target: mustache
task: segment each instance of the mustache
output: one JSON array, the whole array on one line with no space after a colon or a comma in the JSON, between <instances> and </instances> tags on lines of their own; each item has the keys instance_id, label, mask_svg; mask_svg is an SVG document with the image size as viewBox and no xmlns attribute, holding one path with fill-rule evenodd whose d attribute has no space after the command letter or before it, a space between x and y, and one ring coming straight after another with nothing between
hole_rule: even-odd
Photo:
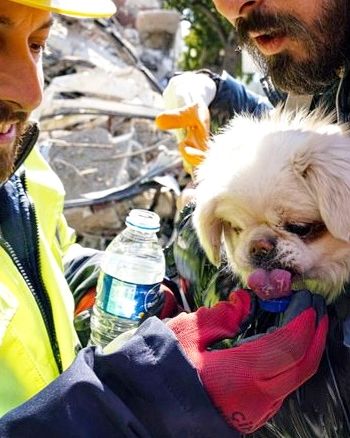
<instances>
[{"instance_id":1,"label":"mustache","mask_svg":"<svg viewBox=\"0 0 350 438\"><path fill-rule=\"evenodd\" d=\"M23 123L27 121L28 117L28 113L22 110L16 109L13 104L7 103L9 102L0 101L0 122L5 123Z\"/></svg>"},{"instance_id":2,"label":"mustache","mask_svg":"<svg viewBox=\"0 0 350 438\"><path fill-rule=\"evenodd\" d=\"M289 14L263 12L259 9L255 9L246 17L239 17L235 23L236 31L240 44L246 44L250 42L249 32L260 33L269 32L285 34L292 38L300 38L300 36L308 33L304 25L297 19L293 16Z\"/></svg>"}]
</instances>

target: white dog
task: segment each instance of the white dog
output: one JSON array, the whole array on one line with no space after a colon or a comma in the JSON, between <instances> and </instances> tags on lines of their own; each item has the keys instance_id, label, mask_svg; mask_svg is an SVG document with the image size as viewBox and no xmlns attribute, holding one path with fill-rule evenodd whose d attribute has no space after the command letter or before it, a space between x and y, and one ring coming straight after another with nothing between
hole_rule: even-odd
<instances>
[{"instance_id":1,"label":"white dog","mask_svg":"<svg viewBox=\"0 0 350 438\"><path fill-rule=\"evenodd\" d=\"M277 268L289 271L292 275L292 288L305 287L312 291L323 294L328 301L332 301L341 293L343 286L350 278L350 137L342 128L334 124L319 111L309 115L302 113L291 115L278 110L259 120L248 116L238 116L220 133L211 139L206 157L197 172L196 207L193 217L194 224L201 244L212 263L216 265L220 263L222 241L225 248L229 264L245 283L251 273L260 268L269 271Z\"/></svg>"}]
</instances>

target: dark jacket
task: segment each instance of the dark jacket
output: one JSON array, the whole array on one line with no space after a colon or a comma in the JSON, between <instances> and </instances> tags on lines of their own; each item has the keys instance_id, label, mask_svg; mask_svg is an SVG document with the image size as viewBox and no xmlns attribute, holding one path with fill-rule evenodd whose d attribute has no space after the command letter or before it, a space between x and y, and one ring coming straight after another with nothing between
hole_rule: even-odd
<instances>
[{"instance_id":1,"label":"dark jacket","mask_svg":"<svg viewBox=\"0 0 350 438\"><path fill-rule=\"evenodd\" d=\"M173 333L157 317L152 317L143 323L136 334L117 352L105 355L93 347L81 350L72 366L52 383L28 402L4 416L0 421L0 438L113 438L117 437L158 438L215 438L238 438L239 434L229 428L209 400L200 383L196 371L185 358Z\"/></svg>"}]
</instances>

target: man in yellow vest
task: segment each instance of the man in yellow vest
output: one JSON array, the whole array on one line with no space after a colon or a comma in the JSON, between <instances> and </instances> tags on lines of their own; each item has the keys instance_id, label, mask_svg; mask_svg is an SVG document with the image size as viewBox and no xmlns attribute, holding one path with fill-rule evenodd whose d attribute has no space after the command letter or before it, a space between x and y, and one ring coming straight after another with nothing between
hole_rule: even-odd
<instances>
[{"instance_id":1,"label":"man in yellow vest","mask_svg":"<svg viewBox=\"0 0 350 438\"><path fill-rule=\"evenodd\" d=\"M79 17L107 17L115 12L114 4L109 0L1 0L0 7L0 437L122 437L239 436L239 432L250 432L257 429L273 415L286 397L316 371L324 348L327 326L324 302L305 291L296 293L281 325L272 332L230 349L209 351L211 344L225 337L232 337L246 324L254 311L254 300L248 291L243 290L233 293L229 301L220 303L212 309L203 308L191 314L181 314L165 324L154 316L146 320L131 339L116 351L106 354L94 347L81 348L73 325L74 303L65 275L63 259L70 253L69 276L77 278L78 268L87 263L94 264L95 252L75 247L73 234L62 216L64 191L59 180L35 148L39 128L30 122L30 113L41 103L43 87L42 54L50 30L53 12ZM92 285L85 281L86 290Z\"/></svg>"}]
</instances>

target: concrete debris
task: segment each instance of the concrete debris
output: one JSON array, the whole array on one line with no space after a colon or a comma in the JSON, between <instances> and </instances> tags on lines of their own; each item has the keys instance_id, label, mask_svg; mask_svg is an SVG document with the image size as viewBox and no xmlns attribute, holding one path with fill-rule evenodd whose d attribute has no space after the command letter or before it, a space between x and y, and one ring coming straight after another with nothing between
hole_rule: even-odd
<instances>
[{"instance_id":1,"label":"concrete debris","mask_svg":"<svg viewBox=\"0 0 350 438\"><path fill-rule=\"evenodd\" d=\"M176 34L178 29L181 16L179 12L174 10L153 9L149 10L140 11L137 16L136 23L136 28L141 34L146 33L151 34L161 32L167 33L170 35Z\"/></svg>"},{"instance_id":2,"label":"concrete debris","mask_svg":"<svg viewBox=\"0 0 350 438\"><path fill-rule=\"evenodd\" d=\"M124 219L131 208L143 208L155 210L161 217L161 236L164 244L171 237L176 207L176 202L184 175L174 136L168 132L159 132L154 125L154 118L163 108L161 91L176 67L176 49L180 19L178 12L161 10L160 2L155 0L116 0L119 15L109 20L76 20L65 17L57 17L49 43L45 60L46 84L43 102L35 116L40 122L41 130L39 148L63 181L66 191L65 214L70 225L76 229L82 244L101 249L124 227ZM152 31L152 21L157 24Z\"/></svg>"}]
</instances>

